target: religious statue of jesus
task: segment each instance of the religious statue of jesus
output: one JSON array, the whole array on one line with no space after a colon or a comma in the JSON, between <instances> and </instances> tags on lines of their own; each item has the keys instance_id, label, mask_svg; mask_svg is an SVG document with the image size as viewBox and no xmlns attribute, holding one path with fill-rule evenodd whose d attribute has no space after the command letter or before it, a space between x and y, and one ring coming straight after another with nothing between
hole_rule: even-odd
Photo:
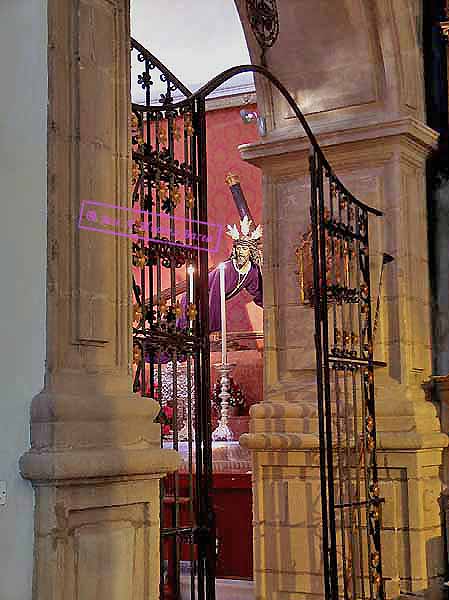
<instances>
[{"instance_id":1,"label":"religious statue of jesus","mask_svg":"<svg viewBox=\"0 0 449 600\"><path fill-rule=\"evenodd\" d=\"M252 296L253 300L258 306L263 307L262 270L262 254L260 245L263 230L261 226L254 227L251 221L246 214L240 222L240 232L236 225L228 226L227 234L233 239L233 247L230 258L224 262L225 268L225 294L226 300L231 299L244 289ZM221 330L220 295L219 269L215 268L209 275L209 327L211 333Z\"/></svg>"}]
</instances>

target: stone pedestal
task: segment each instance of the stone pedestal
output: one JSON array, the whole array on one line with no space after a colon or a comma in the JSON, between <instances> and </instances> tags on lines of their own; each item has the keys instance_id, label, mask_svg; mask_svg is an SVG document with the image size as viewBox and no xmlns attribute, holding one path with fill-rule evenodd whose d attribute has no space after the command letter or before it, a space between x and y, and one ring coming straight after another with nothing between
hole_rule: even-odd
<instances>
[{"instance_id":1,"label":"stone pedestal","mask_svg":"<svg viewBox=\"0 0 449 600\"><path fill-rule=\"evenodd\" d=\"M78 222L84 201L89 200L116 206L116 217L129 202L129 3L125 0L85 0L75 3L68 0L50 0L48 4L48 201L47 366L44 390L33 399L31 411L31 449L20 459L21 474L33 483L36 498L33 600L82 599L156 600L159 596L159 479L177 468L180 460L176 452L160 449L160 426L154 421L159 409L157 401L132 394L130 297L131 283L130 247L127 239L99 232L79 230Z\"/></svg>"}]
</instances>

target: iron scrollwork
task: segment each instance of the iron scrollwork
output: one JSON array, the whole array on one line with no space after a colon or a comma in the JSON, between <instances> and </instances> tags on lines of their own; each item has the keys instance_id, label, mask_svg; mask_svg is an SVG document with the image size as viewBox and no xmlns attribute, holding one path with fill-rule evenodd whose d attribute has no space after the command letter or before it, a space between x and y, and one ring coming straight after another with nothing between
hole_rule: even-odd
<instances>
[{"instance_id":1,"label":"iron scrollwork","mask_svg":"<svg viewBox=\"0 0 449 600\"><path fill-rule=\"evenodd\" d=\"M276 0L247 0L246 4L248 17L252 30L257 41L262 50L261 61L262 65L265 65L265 53L267 49L273 46L277 39L279 34L279 20Z\"/></svg>"}]
</instances>

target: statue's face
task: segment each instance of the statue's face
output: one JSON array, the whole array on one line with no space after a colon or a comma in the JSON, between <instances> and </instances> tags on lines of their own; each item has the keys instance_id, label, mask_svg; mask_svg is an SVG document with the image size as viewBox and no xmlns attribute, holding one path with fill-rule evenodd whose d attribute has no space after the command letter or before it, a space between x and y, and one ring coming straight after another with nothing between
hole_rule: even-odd
<instances>
[{"instance_id":1,"label":"statue's face","mask_svg":"<svg viewBox=\"0 0 449 600\"><path fill-rule=\"evenodd\" d=\"M250 249L248 246L242 245L236 245L235 250L235 260L238 267L241 268L245 266L249 262L250 258Z\"/></svg>"}]
</instances>

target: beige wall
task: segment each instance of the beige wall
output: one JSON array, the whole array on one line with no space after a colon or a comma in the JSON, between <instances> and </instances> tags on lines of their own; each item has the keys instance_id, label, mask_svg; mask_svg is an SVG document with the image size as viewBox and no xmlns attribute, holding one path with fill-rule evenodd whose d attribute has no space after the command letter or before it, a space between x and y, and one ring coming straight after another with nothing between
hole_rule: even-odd
<instances>
[{"instance_id":1,"label":"beige wall","mask_svg":"<svg viewBox=\"0 0 449 600\"><path fill-rule=\"evenodd\" d=\"M46 209L46 102L47 97L46 32L46 0L1 0L0 5L0 251L1 301L0 338L0 480L7 483L7 504L0 507L0 600L27 600L31 598L33 543L33 495L31 485L19 476L18 459L29 445L29 408L32 397L42 389L44 371L45 333Z\"/></svg>"}]
</instances>

